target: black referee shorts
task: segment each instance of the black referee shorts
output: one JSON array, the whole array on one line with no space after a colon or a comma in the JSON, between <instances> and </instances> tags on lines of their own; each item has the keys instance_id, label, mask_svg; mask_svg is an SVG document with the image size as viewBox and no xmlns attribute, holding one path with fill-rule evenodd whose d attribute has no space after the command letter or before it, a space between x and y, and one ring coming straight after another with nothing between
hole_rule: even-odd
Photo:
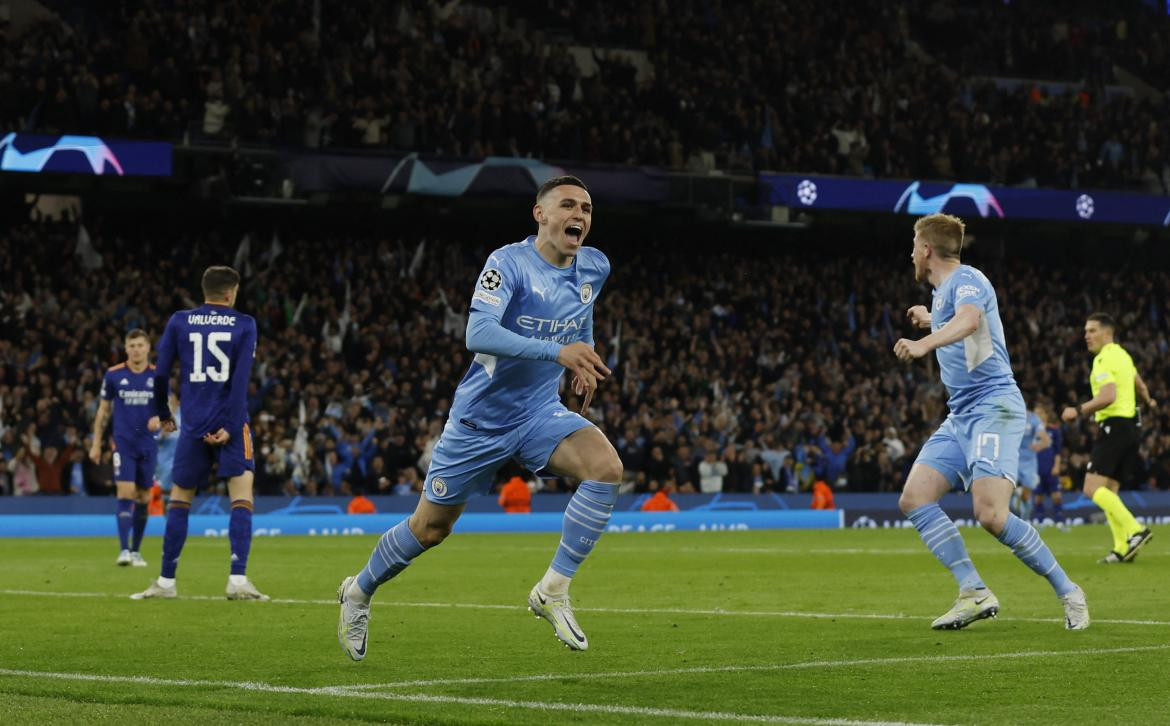
<instances>
[{"instance_id":1,"label":"black referee shorts","mask_svg":"<svg viewBox=\"0 0 1170 726\"><path fill-rule=\"evenodd\" d=\"M1140 446L1140 429L1135 418L1112 417L1100 422L1100 431L1097 439L1093 446L1087 471L1117 481L1123 485L1132 483L1141 475Z\"/></svg>"}]
</instances>

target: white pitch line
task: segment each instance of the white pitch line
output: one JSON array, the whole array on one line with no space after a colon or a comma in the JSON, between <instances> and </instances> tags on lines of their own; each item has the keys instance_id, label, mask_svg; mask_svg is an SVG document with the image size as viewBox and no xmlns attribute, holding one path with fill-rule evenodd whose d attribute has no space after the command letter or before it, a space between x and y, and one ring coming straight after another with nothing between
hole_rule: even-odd
<instances>
[{"instance_id":1,"label":"white pitch line","mask_svg":"<svg viewBox=\"0 0 1170 726\"><path fill-rule=\"evenodd\" d=\"M158 678L149 676L125 676L24 670L0 668L0 676L57 680L161 686L196 687L215 687L253 692L383 700L404 702L498 707L547 711L719 721L790 724L813 726L933 726L908 722L901 722L789 716L772 714L752 714L717 711L696 711L680 709L583 703L570 703L437 695L417 693L371 693L347 687L305 688L262 683Z\"/></svg>"},{"instance_id":2,"label":"white pitch line","mask_svg":"<svg viewBox=\"0 0 1170 726\"><path fill-rule=\"evenodd\" d=\"M716 666L699 666L684 668L610 672L537 674L508 677L465 678L451 679L422 679L375 684L363 684L337 687L346 690L368 690L421 687L573 680L595 680L615 678L632 678L721 673L760 672L825 668L840 668L897 665L907 663L939 663L1034 658L1100 655L1170 650L1170 644L1162 645L1042 651L1021 651L1004 653L921 656L809 661L773 664Z\"/></svg>"},{"instance_id":3,"label":"white pitch line","mask_svg":"<svg viewBox=\"0 0 1170 726\"><path fill-rule=\"evenodd\" d=\"M826 613L803 611L706 609L576 607L574 612L628 615L664 615L795 618L811 619L912 620L932 619L933 615L918 615L902 613L860 613L856 612ZM382 607L516 611L523 610L526 606L518 605L479 603L390 601L378 600L373 603ZM42 591L19 589L0 589L0 595L93 598L130 599L127 594L92 592ZM1170 621L1138 619L1108 619L1094 618L1093 622L1099 624L1151 626L1170 626ZM274 604L305 605L337 605L337 599L312 599L272 598L270 602ZM1051 618L1012 616L996 616L999 621L1042 623L1064 623L1064 618ZM181 595L179 600L219 602L227 600L223 596Z\"/></svg>"},{"instance_id":4,"label":"white pitch line","mask_svg":"<svg viewBox=\"0 0 1170 726\"><path fill-rule=\"evenodd\" d=\"M129 599L129 594L94 592L41 591L18 589L0 589L0 595L42 596L53 597ZM295 599L273 598L268 602L280 604L307 605L337 605L338 601L334 598L330 599ZM226 601L226 596L187 595L183 595L178 599L200 601ZM509 606L497 606L503 608Z\"/></svg>"}]
</instances>

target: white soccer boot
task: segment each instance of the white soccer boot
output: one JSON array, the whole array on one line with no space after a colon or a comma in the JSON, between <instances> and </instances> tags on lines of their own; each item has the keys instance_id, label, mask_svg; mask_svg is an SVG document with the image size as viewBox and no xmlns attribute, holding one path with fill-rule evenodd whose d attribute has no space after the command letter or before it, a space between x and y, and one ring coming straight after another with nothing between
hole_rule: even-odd
<instances>
[{"instance_id":1,"label":"white soccer boot","mask_svg":"<svg viewBox=\"0 0 1170 726\"><path fill-rule=\"evenodd\" d=\"M233 584L229 577L229 579L226 589L226 597L230 600L246 600L269 601L270 597L258 591L258 590L250 580L245 580L245 583L239 585Z\"/></svg>"},{"instance_id":2,"label":"white soccer boot","mask_svg":"<svg viewBox=\"0 0 1170 726\"><path fill-rule=\"evenodd\" d=\"M1088 628L1090 624L1090 619L1085 594L1078 584L1074 590L1059 598L1064 608L1066 629L1073 630L1082 630Z\"/></svg>"},{"instance_id":3,"label":"white soccer boot","mask_svg":"<svg viewBox=\"0 0 1170 726\"><path fill-rule=\"evenodd\" d=\"M338 600L340 604L340 614L337 633L339 643L347 655L354 661L359 661L364 658L366 653L370 607L369 603L361 603L351 600L347 595L348 588L356 579L351 575L343 580L338 589Z\"/></svg>"},{"instance_id":4,"label":"white soccer boot","mask_svg":"<svg viewBox=\"0 0 1170 726\"><path fill-rule=\"evenodd\" d=\"M132 562L132 555L130 551L123 549L120 553L116 560L115 564L122 567L130 565Z\"/></svg>"},{"instance_id":5,"label":"white soccer boot","mask_svg":"<svg viewBox=\"0 0 1170 726\"><path fill-rule=\"evenodd\" d=\"M555 597L548 596L541 592L538 584L532 588L528 600L529 609L536 617L545 619L553 626L556 637L571 649L583 651L588 649L588 642L586 637L575 618L570 598L567 594Z\"/></svg>"},{"instance_id":6,"label":"white soccer boot","mask_svg":"<svg viewBox=\"0 0 1170 726\"><path fill-rule=\"evenodd\" d=\"M998 600L989 589L971 590L962 591L949 611L934 620L931 627L936 630L947 629L961 629L980 619L993 618L997 615L999 608Z\"/></svg>"},{"instance_id":7,"label":"white soccer boot","mask_svg":"<svg viewBox=\"0 0 1170 726\"><path fill-rule=\"evenodd\" d=\"M135 600L154 599L172 599L177 597L177 586L173 585L170 587L161 587L158 583L155 579L146 590L131 595L130 598Z\"/></svg>"},{"instance_id":8,"label":"white soccer boot","mask_svg":"<svg viewBox=\"0 0 1170 726\"><path fill-rule=\"evenodd\" d=\"M139 552L131 552L130 555L131 560L130 561L131 566L136 567L146 567L148 563L145 561Z\"/></svg>"}]
</instances>

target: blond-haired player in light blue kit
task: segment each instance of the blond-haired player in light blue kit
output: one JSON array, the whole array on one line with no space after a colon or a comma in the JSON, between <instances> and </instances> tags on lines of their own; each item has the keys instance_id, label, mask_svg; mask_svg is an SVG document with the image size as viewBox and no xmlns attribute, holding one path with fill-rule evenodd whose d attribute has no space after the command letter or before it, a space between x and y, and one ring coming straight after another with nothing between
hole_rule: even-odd
<instances>
[{"instance_id":1,"label":"blond-haired player in light blue kit","mask_svg":"<svg viewBox=\"0 0 1170 726\"><path fill-rule=\"evenodd\" d=\"M914 325L932 332L920 340L899 339L893 349L898 359L908 362L936 351L941 377L949 395L947 419L924 445L911 470L900 499L900 507L918 531L925 544L956 579L960 593L951 609L931 623L934 629L958 629L998 613L999 602L977 573L954 522L937 505L942 496L956 487L971 491L976 520L1029 567L1049 581L1064 607L1066 628L1073 630L1088 628L1090 620L1084 593L1066 574L1032 525L1010 513L1009 505L1016 482L1019 452L1025 428L1026 408L1012 371L994 288L981 271L960 262L965 225L956 216L934 213L916 221L912 255L916 281L933 285L932 307L913 306L906 312Z\"/></svg>"}]
</instances>

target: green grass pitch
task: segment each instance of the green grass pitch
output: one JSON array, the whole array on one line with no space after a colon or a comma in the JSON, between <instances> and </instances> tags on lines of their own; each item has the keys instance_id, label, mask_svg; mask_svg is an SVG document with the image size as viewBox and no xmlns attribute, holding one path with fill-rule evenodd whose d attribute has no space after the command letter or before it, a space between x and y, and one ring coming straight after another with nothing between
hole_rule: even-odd
<instances>
[{"instance_id":1,"label":"green grass pitch","mask_svg":"<svg viewBox=\"0 0 1170 726\"><path fill-rule=\"evenodd\" d=\"M1088 597L1094 624L1084 633L1064 630L1061 607L1049 587L982 531L963 530L974 560L1001 602L1001 616L956 632L933 632L928 623L952 604L954 583L911 530L710 532L606 535L575 581L573 594L591 650L571 653L524 608L528 591L550 560L557 535L455 535L378 592L372 614L368 656L361 664L348 661L337 644L335 590L340 578L361 568L375 540L372 536L256 539L249 574L273 603L225 601L228 542L192 537L179 567L179 600L135 602L126 598L157 574L160 541L147 540L148 569L114 567L116 539L0 540L0 720L6 724L81 723L337 723L358 721L425 724L700 723L1166 724L1170 717L1170 531L1162 527L1134 565L1097 565L1111 543L1104 526L1085 526L1066 532L1047 529L1042 534Z\"/></svg>"}]
</instances>

